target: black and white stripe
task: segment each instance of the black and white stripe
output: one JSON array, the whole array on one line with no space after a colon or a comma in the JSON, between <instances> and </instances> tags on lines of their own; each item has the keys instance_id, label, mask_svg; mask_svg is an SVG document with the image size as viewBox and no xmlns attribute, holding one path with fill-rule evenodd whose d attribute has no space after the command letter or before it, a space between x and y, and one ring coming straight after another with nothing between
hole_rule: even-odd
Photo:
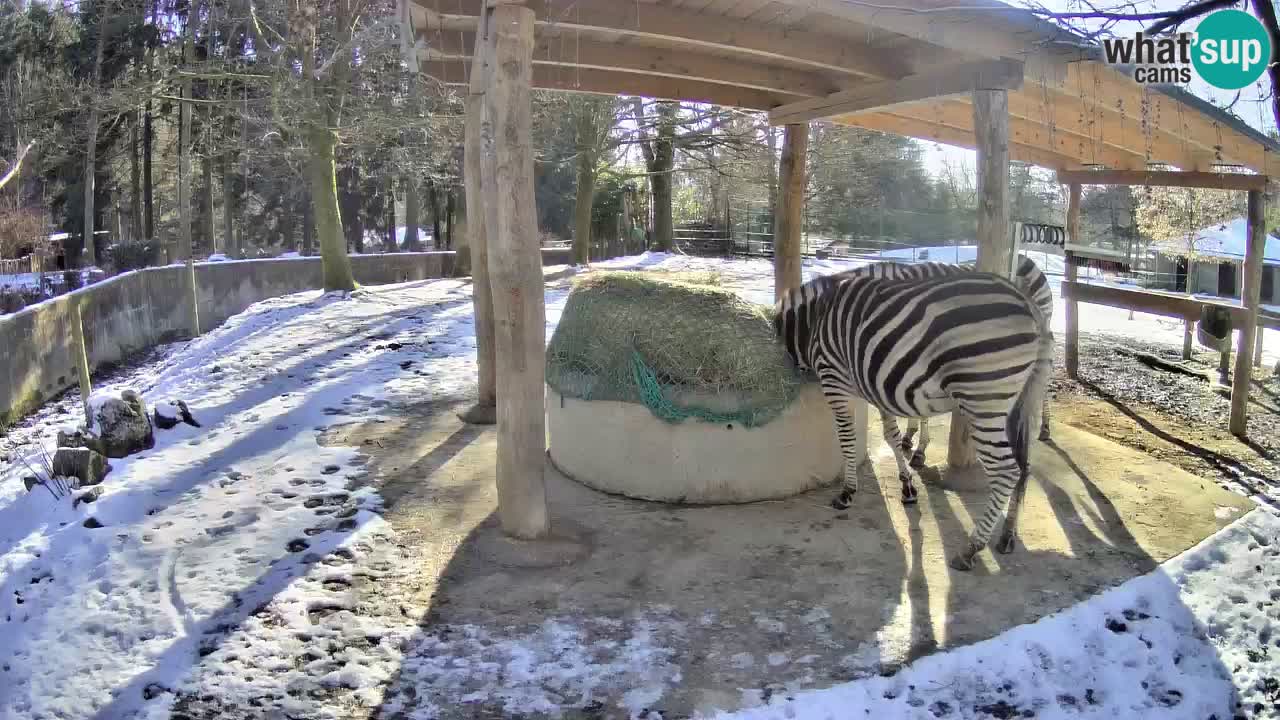
<instances>
[{"instance_id":1,"label":"black and white stripe","mask_svg":"<svg viewBox=\"0 0 1280 720\"><path fill-rule=\"evenodd\" d=\"M857 471L864 454L849 416L848 402L859 397L889 417L926 418L958 410L970 424L976 452L990 480L989 506L977 522L967 548L952 560L953 567L969 569L977 552L985 546L1011 495L1013 499L998 550L1010 552L1014 542L1017 513L1028 472L1030 429L1038 425L1044 386L1048 380L1053 349L1038 307L1013 283L994 274L970 272L925 279L893 280L852 273L818 278L784 294L775 309L775 329L795 365L816 374L835 417L844 457L845 486L832 505L847 508L857 487Z\"/></svg>"},{"instance_id":2,"label":"black and white stripe","mask_svg":"<svg viewBox=\"0 0 1280 720\"><path fill-rule=\"evenodd\" d=\"M929 423L913 418L909 419L905 433L901 433L896 420L882 416L883 436L893 449L903 487L903 503L915 502L916 493L910 468L924 467L927 463L927 449L930 443ZM973 266L933 262L908 263L888 261L874 263L836 275L857 275L890 280L920 280L974 272ZM1053 309L1053 298L1050 286L1042 271L1031 259L1022 256L1012 281L1041 310L1042 332L1051 335L1050 325ZM1047 396L1041 400L1042 407L1039 439L1044 440L1050 439L1048 401ZM867 425L864 414L855 414L858 436L864 458L866 454ZM917 431L920 435L918 445L913 446ZM863 401L854 399L855 404Z\"/></svg>"}]
</instances>

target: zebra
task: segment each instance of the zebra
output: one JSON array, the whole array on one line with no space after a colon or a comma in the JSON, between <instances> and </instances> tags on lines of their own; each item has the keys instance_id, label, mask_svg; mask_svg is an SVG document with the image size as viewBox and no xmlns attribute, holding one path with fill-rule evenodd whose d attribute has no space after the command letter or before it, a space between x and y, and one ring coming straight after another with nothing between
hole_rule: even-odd
<instances>
[{"instance_id":1,"label":"zebra","mask_svg":"<svg viewBox=\"0 0 1280 720\"><path fill-rule=\"evenodd\" d=\"M864 452L848 413L849 400L861 398L891 419L896 416L926 418L958 410L969 423L976 451L990 481L989 505L977 522L965 549L951 559L952 568L971 570L975 555L986 545L1001 514L1010 505L997 551L1010 553L1015 545L1017 517L1027 481L1031 429L1037 426L1053 357L1053 338L1044 333L1040 310L1012 282L991 273L971 272L916 281L890 280L849 273L817 278L784 293L774 308L774 328L788 359L800 371L815 373L834 415L844 461L844 486L831 505L841 510L850 506Z\"/></svg>"},{"instance_id":2,"label":"zebra","mask_svg":"<svg viewBox=\"0 0 1280 720\"><path fill-rule=\"evenodd\" d=\"M924 468L930 437L928 423L916 418L908 419L906 433L900 433L897 421L882 417L883 437L893 450L903 488L902 500L904 504L915 503L917 496L910 468ZM837 276L858 275L890 280L921 280L936 277L974 272L974 268L968 265L937 262L908 263L889 261L879 262L837 274ZM1019 262L1013 281L1039 308L1043 323L1042 332L1051 334L1050 324L1053 310L1053 297L1051 289L1043 273L1033 261L1023 256ZM857 438L862 447L862 457L866 458L867 423L865 408L855 407L864 401L854 398ZM1048 400L1045 396L1042 406L1039 440L1050 440ZM918 430L920 435L919 444L913 449L913 441Z\"/></svg>"}]
</instances>

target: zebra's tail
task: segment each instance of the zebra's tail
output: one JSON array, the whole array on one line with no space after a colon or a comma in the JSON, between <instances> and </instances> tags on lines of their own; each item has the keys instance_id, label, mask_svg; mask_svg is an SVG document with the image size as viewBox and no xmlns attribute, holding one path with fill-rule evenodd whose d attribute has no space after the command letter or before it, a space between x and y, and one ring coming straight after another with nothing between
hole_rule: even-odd
<instances>
[{"instance_id":1,"label":"zebra's tail","mask_svg":"<svg viewBox=\"0 0 1280 720\"><path fill-rule=\"evenodd\" d=\"M1010 414L1009 436L1015 459L1024 478L1029 471L1029 456L1032 440L1037 437L1040 430L1045 398L1051 376L1055 349L1053 336L1047 327L1042 327L1037 344L1037 356L1031 372L1018 399L1014 413Z\"/></svg>"}]
</instances>

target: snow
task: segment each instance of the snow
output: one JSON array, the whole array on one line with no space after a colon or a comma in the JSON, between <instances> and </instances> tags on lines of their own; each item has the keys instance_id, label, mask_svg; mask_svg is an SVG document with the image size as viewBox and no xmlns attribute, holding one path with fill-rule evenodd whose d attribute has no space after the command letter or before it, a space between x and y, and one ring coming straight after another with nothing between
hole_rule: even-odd
<instances>
[{"instance_id":1,"label":"snow","mask_svg":"<svg viewBox=\"0 0 1280 720\"><path fill-rule=\"evenodd\" d=\"M1228 222L1211 226L1197 232L1194 244L1197 254L1219 257L1240 261L1245 258L1248 235L1247 217L1240 217ZM1280 239L1268 233L1264 250L1264 263L1269 264L1280 264Z\"/></svg>"},{"instance_id":2,"label":"snow","mask_svg":"<svg viewBox=\"0 0 1280 720\"><path fill-rule=\"evenodd\" d=\"M377 419L397 404L466 396L474 380L475 342L468 282L448 279L364 289L348 296L309 292L259 303L198 340L172 345L160 359L97 391L95 399L130 386L152 406L183 399L202 426L158 431L155 449L113 463L100 499L76 507L22 487L23 464L8 462L0 474L0 720L72 718L168 718L177 692L261 701L275 716L339 717L341 706L290 693L311 678L393 718L401 697L382 697L392 680L418 688L420 696L494 702L510 715L559 711L565 698L621 697L621 709L637 716L682 681L678 648L685 628L668 607L641 608L626 622L581 616L549 617L537 627L503 631L470 626L435 627L425 636L414 617L357 614L348 587L355 572L383 563L410 569L414 561L391 551L395 532L379 517L381 498L369 488L351 489L364 472L355 449L318 445L317 434L335 423ZM925 657L894 675L783 695L743 687L741 696L757 705L719 718L979 717L1029 711L1039 718L1232 718L1237 708L1280 701L1277 669L1280 518L1260 508L1161 568L1063 612L975 645ZM767 260L720 260L648 253L595 267L717 271L725 284L756 302L772 303L772 268ZM1081 304L1080 328L1181 345L1181 323ZM757 658L745 653L726 662L761 670L807 661L779 650ZM75 408L40 414L41 437L50 449L56 430L78 421ZM547 337L560 317L567 291L547 290ZM808 260L805 277L848 269L850 261ZM786 626L762 611L750 629L785 633ZM1053 322L1061 333L1064 315L1059 299ZM411 717L434 717L419 705ZM828 616L815 607L805 619ZM83 527L90 516L104 527Z\"/></svg>"}]
</instances>

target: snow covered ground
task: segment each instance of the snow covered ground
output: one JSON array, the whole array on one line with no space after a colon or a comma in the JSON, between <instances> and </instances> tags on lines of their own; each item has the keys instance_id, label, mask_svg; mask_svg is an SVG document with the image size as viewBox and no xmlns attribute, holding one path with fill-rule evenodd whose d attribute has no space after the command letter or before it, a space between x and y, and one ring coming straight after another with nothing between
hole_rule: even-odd
<instances>
[{"instance_id":1,"label":"snow covered ground","mask_svg":"<svg viewBox=\"0 0 1280 720\"><path fill-rule=\"evenodd\" d=\"M380 551L394 532L379 516L376 492L349 489L362 472L354 449L318 446L316 434L331 424L393 413L396 404L464 397L474 375L474 328L467 282L442 280L366 289L348 297L310 292L260 303L198 340L173 346L161 358L99 391L136 388L150 404L183 398L204 427L159 431L155 449L113 464L99 500L76 507L21 484L27 469L11 461L0 472L0 720L167 718L178 695L265 699L268 717L344 717L341 702L294 693L303 677L320 678L349 704L376 706L392 677L444 672L461 687L470 687L456 665L430 666L449 645L425 651L417 623L406 617L370 617L351 613L349 587L353 574L375 564L414 562ZM1280 613L1280 517L1260 508L1164 567L1067 611L970 647L924 658L896 674L781 697L724 718L964 717L1251 718L1280 716L1280 636L1273 636ZM556 624L501 645L481 673L501 672L506 681L483 680L477 692L501 693L511 713L556 710L557 688L590 686L666 667L674 631L661 623L662 608L636 609L656 613L633 639L628 663L594 664L572 625ZM596 266L715 271L750 300L772 302L771 267L765 260L718 260L648 254ZM1181 344L1181 324L1086 304L1081 311L1081 329ZM55 429L75 422L74 402L40 413L32 427L51 449ZM548 289L548 338L559 317L567 291ZM807 276L846 269L849 263L810 260L804 267ZM485 645L485 637L458 637L458 652ZM1280 338L1268 337L1269 353L1280 351Z\"/></svg>"}]
</instances>

